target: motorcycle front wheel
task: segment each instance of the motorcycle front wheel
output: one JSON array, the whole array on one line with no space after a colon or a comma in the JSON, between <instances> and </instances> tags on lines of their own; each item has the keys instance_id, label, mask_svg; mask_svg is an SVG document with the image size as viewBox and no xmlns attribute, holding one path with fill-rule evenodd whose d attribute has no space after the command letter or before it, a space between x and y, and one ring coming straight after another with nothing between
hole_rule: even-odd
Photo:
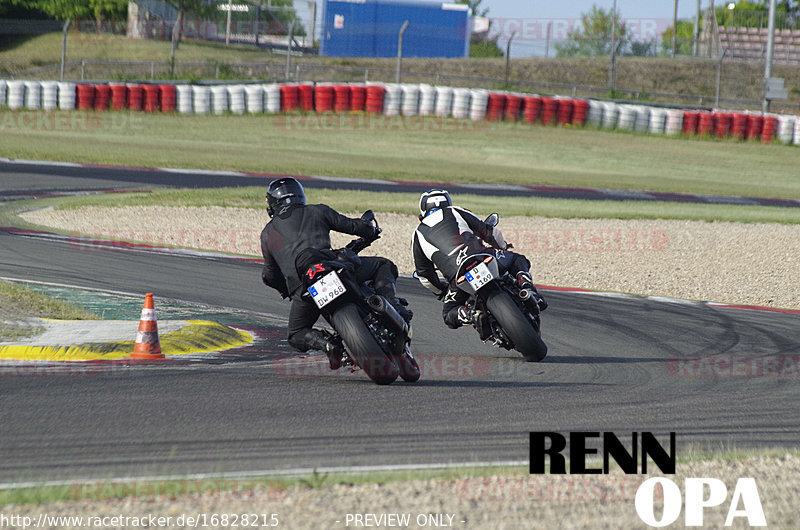
<instances>
[{"instance_id":1,"label":"motorcycle front wheel","mask_svg":"<svg viewBox=\"0 0 800 530\"><path fill-rule=\"evenodd\" d=\"M514 345L514 349L520 352L528 362L538 362L545 358L547 351L547 347L541 338L539 330L522 312L512 299L508 293L502 290L498 290L489 294L486 300L487 307Z\"/></svg>"},{"instance_id":2,"label":"motorcycle front wheel","mask_svg":"<svg viewBox=\"0 0 800 530\"><path fill-rule=\"evenodd\" d=\"M347 303L333 312L331 316L332 324L341 336L346 347L355 363L376 383L380 385L388 385L395 381L399 375L399 370L397 364L385 354L366 326L357 306L351 303Z\"/></svg>"}]
</instances>

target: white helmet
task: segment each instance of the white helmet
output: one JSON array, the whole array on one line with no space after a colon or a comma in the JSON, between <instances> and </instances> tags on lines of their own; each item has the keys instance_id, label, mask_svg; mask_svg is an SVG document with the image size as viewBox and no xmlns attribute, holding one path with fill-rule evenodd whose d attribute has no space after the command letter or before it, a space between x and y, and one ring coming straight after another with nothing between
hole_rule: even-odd
<instances>
[{"instance_id":1,"label":"white helmet","mask_svg":"<svg viewBox=\"0 0 800 530\"><path fill-rule=\"evenodd\" d=\"M419 219L421 220L432 210L441 208L447 206L452 206L452 201L448 191L441 189L431 189L421 195L419 205Z\"/></svg>"}]
</instances>

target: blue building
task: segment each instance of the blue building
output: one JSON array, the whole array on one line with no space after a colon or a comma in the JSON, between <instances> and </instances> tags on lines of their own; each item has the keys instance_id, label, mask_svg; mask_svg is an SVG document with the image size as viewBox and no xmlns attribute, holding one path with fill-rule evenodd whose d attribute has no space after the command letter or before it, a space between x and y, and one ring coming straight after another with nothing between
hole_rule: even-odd
<instances>
[{"instance_id":1,"label":"blue building","mask_svg":"<svg viewBox=\"0 0 800 530\"><path fill-rule=\"evenodd\" d=\"M470 34L470 18L469 7L463 4L377 0L325 0L323 6L323 25L320 46L320 55L344 57L397 57L398 34L405 20L410 22L403 39L403 57L449 58L469 56Z\"/></svg>"}]
</instances>

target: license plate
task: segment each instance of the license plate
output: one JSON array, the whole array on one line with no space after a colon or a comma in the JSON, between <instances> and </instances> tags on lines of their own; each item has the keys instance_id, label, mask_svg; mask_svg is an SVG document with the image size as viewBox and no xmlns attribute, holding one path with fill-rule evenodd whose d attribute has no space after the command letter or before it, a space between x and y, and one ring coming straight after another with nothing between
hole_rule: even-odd
<instances>
[{"instance_id":1,"label":"license plate","mask_svg":"<svg viewBox=\"0 0 800 530\"><path fill-rule=\"evenodd\" d=\"M481 262L467 272L465 276L469 284L476 290L480 289L483 286L491 281L493 277L486 264Z\"/></svg>"},{"instance_id":2,"label":"license plate","mask_svg":"<svg viewBox=\"0 0 800 530\"><path fill-rule=\"evenodd\" d=\"M333 300L343 294L346 290L335 270L325 276L307 289L318 308L322 308L328 304Z\"/></svg>"}]
</instances>

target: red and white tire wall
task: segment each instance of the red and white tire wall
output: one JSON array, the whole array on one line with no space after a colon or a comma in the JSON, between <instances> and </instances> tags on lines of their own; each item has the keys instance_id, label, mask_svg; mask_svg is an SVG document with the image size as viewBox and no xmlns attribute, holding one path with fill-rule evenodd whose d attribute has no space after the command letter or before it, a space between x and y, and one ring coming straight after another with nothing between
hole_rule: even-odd
<instances>
[{"instance_id":1,"label":"red and white tire wall","mask_svg":"<svg viewBox=\"0 0 800 530\"><path fill-rule=\"evenodd\" d=\"M556 126L582 126L667 136L701 136L800 145L800 117L793 115L767 114L737 111L676 108L662 106L629 104L589 99L413 84L346 83L256 84L233 84L199 85L164 83L82 83L47 81L0 80L0 107L27 110L130 110L148 112L176 112L184 114L273 114L296 111L323 113L364 113L408 117L414 116L529 123Z\"/></svg>"}]
</instances>

